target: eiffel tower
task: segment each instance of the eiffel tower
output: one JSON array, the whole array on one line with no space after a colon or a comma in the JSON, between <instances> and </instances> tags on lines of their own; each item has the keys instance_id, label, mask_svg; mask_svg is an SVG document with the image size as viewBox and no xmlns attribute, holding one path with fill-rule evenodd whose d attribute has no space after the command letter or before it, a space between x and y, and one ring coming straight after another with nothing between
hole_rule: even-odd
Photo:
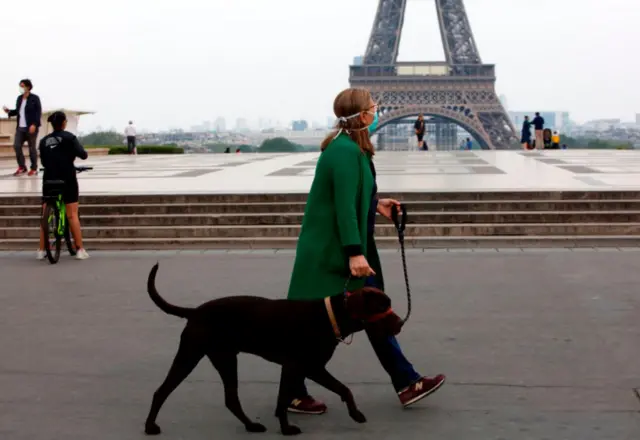
<instances>
[{"instance_id":1,"label":"eiffel tower","mask_svg":"<svg viewBox=\"0 0 640 440\"><path fill-rule=\"evenodd\" d=\"M380 116L379 128L394 121L422 113L452 122L464 128L473 136L483 149L506 149L518 147L518 139L515 128L495 92L495 66L482 63L470 26L463 0L435 0L446 62L397 62L407 0L379 0L378 8L362 65L350 65L350 83L352 87L360 87L368 89L379 104Z\"/></svg>"}]
</instances>

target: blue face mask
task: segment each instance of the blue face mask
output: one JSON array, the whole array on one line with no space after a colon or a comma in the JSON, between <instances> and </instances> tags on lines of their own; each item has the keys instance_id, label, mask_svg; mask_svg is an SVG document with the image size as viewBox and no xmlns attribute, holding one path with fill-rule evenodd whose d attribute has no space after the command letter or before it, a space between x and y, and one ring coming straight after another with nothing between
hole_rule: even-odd
<instances>
[{"instance_id":1,"label":"blue face mask","mask_svg":"<svg viewBox=\"0 0 640 440\"><path fill-rule=\"evenodd\" d=\"M370 135L374 133L378 126L379 120L379 116L377 110L374 114L374 118L372 123L368 126L368 131Z\"/></svg>"}]
</instances>

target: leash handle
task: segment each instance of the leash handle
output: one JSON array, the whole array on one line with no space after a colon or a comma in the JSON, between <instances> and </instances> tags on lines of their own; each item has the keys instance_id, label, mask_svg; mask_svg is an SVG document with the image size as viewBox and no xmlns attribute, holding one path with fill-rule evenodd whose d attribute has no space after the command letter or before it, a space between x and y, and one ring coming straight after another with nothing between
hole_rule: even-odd
<instances>
[{"instance_id":1,"label":"leash handle","mask_svg":"<svg viewBox=\"0 0 640 440\"><path fill-rule=\"evenodd\" d=\"M407 218L407 210L405 204L400 204L400 211L396 205L392 205L391 210L391 214L392 220L399 234L404 232L406 228ZM403 215L399 218L400 213Z\"/></svg>"}]
</instances>

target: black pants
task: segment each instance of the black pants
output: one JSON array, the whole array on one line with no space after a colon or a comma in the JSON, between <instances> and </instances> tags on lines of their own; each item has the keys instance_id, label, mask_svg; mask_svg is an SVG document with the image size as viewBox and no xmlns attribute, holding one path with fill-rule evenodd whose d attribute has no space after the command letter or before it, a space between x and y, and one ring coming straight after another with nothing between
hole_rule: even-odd
<instances>
[{"instance_id":1,"label":"black pants","mask_svg":"<svg viewBox=\"0 0 640 440\"><path fill-rule=\"evenodd\" d=\"M26 169L25 157L22 150L25 141L28 145L31 165L31 170L37 170L38 166L38 159L36 145L38 134L37 128L34 134L30 134L27 128L17 128L15 136L14 147L17 161L20 168Z\"/></svg>"},{"instance_id":2,"label":"black pants","mask_svg":"<svg viewBox=\"0 0 640 440\"><path fill-rule=\"evenodd\" d=\"M135 136L128 136L127 139L128 152L129 154L133 154L136 147L136 140Z\"/></svg>"}]
</instances>

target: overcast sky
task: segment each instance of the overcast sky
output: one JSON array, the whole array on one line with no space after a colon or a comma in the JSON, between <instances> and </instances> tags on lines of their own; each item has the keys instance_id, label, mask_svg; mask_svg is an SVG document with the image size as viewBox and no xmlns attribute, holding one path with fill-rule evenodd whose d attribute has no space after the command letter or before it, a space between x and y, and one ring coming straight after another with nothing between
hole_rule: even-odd
<instances>
[{"instance_id":1,"label":"overcast sky","mask_svg":"<svg viewBox=\"0 0 640 440\"><path fill-rule=\"evenodd\" d=\"M21 77L31 78L45 108L61 107L94 110L96 115L84 118L80 128L85 132L98 126L122 128L132 118L140 128L155 129L191 126L223 115L231 127L237 118L282 120L283 124L298 118L325 122L332 112L332 100L339 91L348 86L348 67L354 56L364 53L379 0L29 0L27 8L23 2L2 0L0 24L0 104L13 107ZM632 120L640 109L640 64L638 51L640 40L640 5L637 0L466 0L465 3L483 62L497 64L497 93L506 95L510 110L568 110L577 121L608 117ZM444 59L436 21L434 0L409 0L399 61L435 61Z\"/></svg>"}]
</instances>

